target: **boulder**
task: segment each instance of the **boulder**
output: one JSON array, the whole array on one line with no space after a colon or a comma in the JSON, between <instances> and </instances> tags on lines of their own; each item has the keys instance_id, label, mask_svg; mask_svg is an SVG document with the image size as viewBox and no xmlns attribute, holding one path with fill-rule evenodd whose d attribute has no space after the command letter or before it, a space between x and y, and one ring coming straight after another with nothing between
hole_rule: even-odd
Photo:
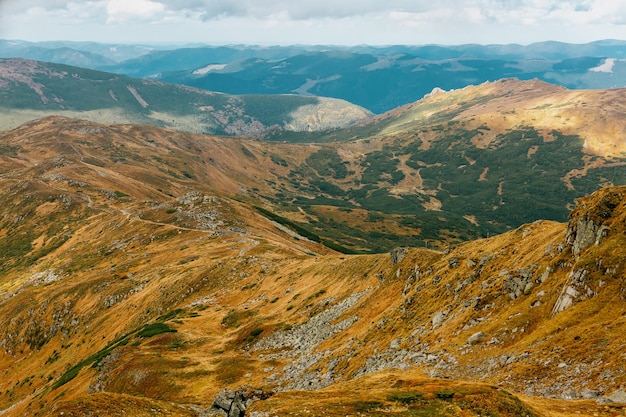
<instances>
[{"instance_id":1,"label":"boulder","mask_svg":"<svg viewBox=\"0 0 626 417\"><path fill-rule=\"evenodd\" d=\"M626 393L623 389L619 389L615 391L611 394L611 395L607 397L608 401L612 403L622 403L626 404Z\"/></svg>"},{"instance_id":2,"label":"boulder","mask_svg":"<svg viewBox=\"0 0 626 417\"><path fill-rule=\"evenodd\" d=\"M485 334L484 332L480 331L478 332L477 332L468 337L467 342L467 344L471 345L479 343L483 340L484 340Z\"/></svg>"},{"instance_id":3,"label":"boulder","mask_svg":"<svg viewBox=\"0 0 626 417\"><path fill-rule=\"evenodd\" d=\"M254 401L266 399L270 397L273 393L258 389L254 390L250 388L239 387L236 391L226 388L219 392L215 398L211 407L211 410L222 416L233 417L244 417L246 410Z\"/></svg>"},{"instance_id":4,"label":"boulder","mask_svg":"<svg viewBox=\"0 0 626 417\"><path fill-rule=\"evenodd\" d=\"M394 248L394 249L390 251L390 258L392 265L395 265L401 262L407 254L408 252L408 248L404 247L400 247L398 248Z\"/></svg>"}]
</instances>

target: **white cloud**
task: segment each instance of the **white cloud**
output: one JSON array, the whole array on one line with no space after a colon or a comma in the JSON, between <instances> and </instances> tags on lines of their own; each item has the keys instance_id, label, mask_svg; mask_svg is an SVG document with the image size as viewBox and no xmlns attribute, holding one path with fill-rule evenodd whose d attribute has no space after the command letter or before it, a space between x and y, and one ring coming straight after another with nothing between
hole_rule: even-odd
<instances>
[{"instance_id":1,"label":"white cloud","mask_svg":"<svg viewBox=\"0 0 626 417\"><path fill-rule=\"evenodd\" d=\"M341 0L62 0L0 0L0 37L30 39L59 37L88 40L93 36L139 40L144 39L163 43L173 39L213 43L217 41L279 43L333 43L342 44L365 43L503 43L508 42L527 43L543 40L555 40L581 42L606 38L623 38L626 21L626 1L618 0Z\"/></svg>"},{"instance_id":2,"label":"white cloud","mask_svg":"<svg viewBox=\"0 0 626 417\"><path fill-rule=\"evenodd\" d=\"M112 24L125 23L133 21L149 21L158 17L166 10L165 5L162 3L149 0L109 0L106 6L106 10L108 15L107 23Z\"/></svg>"}]
</instances>

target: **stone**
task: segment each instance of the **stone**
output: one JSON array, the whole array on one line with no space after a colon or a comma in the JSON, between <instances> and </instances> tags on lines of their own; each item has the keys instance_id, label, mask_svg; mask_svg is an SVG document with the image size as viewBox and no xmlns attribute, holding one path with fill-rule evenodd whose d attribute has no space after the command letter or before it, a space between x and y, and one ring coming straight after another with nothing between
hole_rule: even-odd
<instances>
[{"instance_id":1,"label":"stone","mask_svg":"<svg viewBox=\"0 0 626 417\"><path fill-rule=\"evenodd\" d=\"M392 265L395 265L399 263L404 259L408 252L408 248L404 247L399 247L401 248L394 248L394 249L390 251L390 258Z\"/></svg>"},{"instance_id":2,"label":"stone","mask_svg":"<svg viewBox=\"0 0 626 417\"><path fill-rule=\"evenodd\" d=\"M552 313L552 317L558 313L563 311L571 306L576 297L578 297L579 293L576 289L571 286L566 285L563 289L553 308Z\"/></svg>"},{"instance_id":3,"label":"stone","mask_svg":"<svg viewBox=\"0 0 626 417\"><path fill-rule=\"evenodd\" d=\"M439 328L443 323L448 313L447 311L443 311L435 314L432 319L432 328L435 329Z\"/></svg>"},{"instance_id":4,"label":"stone","mask_svg":"<svg viewBox=\"0 0 626 417\"><path fill-rule=\"evenodd\" d=\"M211 407L211 410L219 415L230 417L244 417L247 408L256 400L269 398L272 394L272 393L260 389L254 390L242 387L235 391L226 388L219 392L215 398Z\"/></svg>"},{"instance_id":5,"label":"stone","mask_svg":"<svg viewBox=\"0 0 626 417\"><path fill-rule=\"evenodd\" d=\"M598 391L587 388L586 388L582 390L581 394L582 398L587 399L594 399L598 398L600 394L599 393Z\"/></svg>"},{"instance_id":6,"label":"stone","mask_svg":"<svg viewBox=\"0 0 626 417\"><path fill-rule=\"evenodd\" d=\"M398 349L400 345L401 341L400 339L395 339L391 342L390 347L390 349Z\"/></svg>"},{"instance_id":7,"label":"stone","mask_svg":"<svg viewBox=\"0 0 626 417\"><path fill-rule=\"evenodd\" d=\"M220 409L228 412L235 397L235 391L231 390L232 389L225 388L218 393L213 402L212 407Z\"/></svg>"},{"instance_id":8,"label":"stone","mask_svg":"<svg viewBox=\"0 0 626 417\"><path fill-rule=\"evenodd\" d=\"M612 403L625 403L626 405L626 393L623 389L619 389L615 391L611 394L611 395L607 397L607 400Z\"/></svg>"},{"instance_id":9,"label":"stone","mask_svg":"<svg viewBox=\"0 0 626 417\"><path fill-rule=\"evenodd\" d=\"M480 343L483 339L484 341L485 333L481 331L480 331L478 332L477 332L468 337L467 342L467 344L473 345L474 344Z\"/></svg>"}]
</instances>

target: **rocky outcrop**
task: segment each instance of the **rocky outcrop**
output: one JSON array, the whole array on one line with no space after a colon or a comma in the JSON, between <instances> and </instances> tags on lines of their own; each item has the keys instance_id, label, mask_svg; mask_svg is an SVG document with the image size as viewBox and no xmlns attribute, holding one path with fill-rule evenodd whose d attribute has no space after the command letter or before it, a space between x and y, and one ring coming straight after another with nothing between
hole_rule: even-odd
<instances>
[{"instance_id":1,"label":"rocky outcrop","mask_svg":"<svg viewBox=\"0 0 626 417\"><path fill-rule=\"evenodd\" d=\"M409 250L409 249L405 247L400 247L402 248L395 248L391 251L390 252L390 258L392 265L395 265L401 262L407 254Z\"/></svg>"},{"instance_id":2,"label":"rocky outcrop","mask_svg":"<svg viewBox=\"0 0 626 417\"><path fill-rule=\"evenodd\" d=\"M599 199L589 200L579 200L576 208L570 215L566 236L566 243L571 246L573 254L577 256L585 249L593 244L599 245L602 241L610 232L610 221L616 208L621 204L625 197L618 191L608 191L602 195Z\"/></svg>"},{"instance_id":3,"label":"rocky outcrop","mask_svg":"<svg viewBox=\"0 0 626 417\"><path fill-rule=\"evenodd\" d=\"M563 311L568 308L576 302L584 300L593 297L596 293L589 285L587 278L589 272L584 269L578 269L573 271L569 274L568 279L563 287L559 296L553 307L551 316L553 316Z\"/></svg>"},{"instance_id":4,"label":"rocky outcrop","mask_svg":"<svg viewBox=\"0 0 626 417\"><path fill-rule=\"evenodd\" d=\"M333 366L329 366L328 372L324 373L310 369L323 358L329 355L330 351L317 351L316 349L321 343L352 326L359 318L355 316L348 317L340 321L336 321L360 300L369 290L370 290L369 288L361 292L356 293L337 303L332 305L333 296L322 302L328 307L324 311L301 324L295 325L290 329L273 333L270 337L264 338L251 347L253 351L266 351L258 356L264 360L285 359L291 359L291 363L285 366L281 373L277 373L270 376L267 381L277 384L276 390L304 389L308 390L324 388L334 382Z\"/></svg>"},{"instance_id":5,"label":"rocky outcrop","mask_svg":"<svg viewBox=\"0 0 626 417\"><path fill-rule=\"evenodd\" d=\"M243 387L238 388L240 389L234 390L226 388L219 392L215 398L211 407L212 414L217 415L231 417L244 417L247 409L254 401L264 400L270 397L273 393L259 389L255 389Z\"/></svg>"}]
</instances>

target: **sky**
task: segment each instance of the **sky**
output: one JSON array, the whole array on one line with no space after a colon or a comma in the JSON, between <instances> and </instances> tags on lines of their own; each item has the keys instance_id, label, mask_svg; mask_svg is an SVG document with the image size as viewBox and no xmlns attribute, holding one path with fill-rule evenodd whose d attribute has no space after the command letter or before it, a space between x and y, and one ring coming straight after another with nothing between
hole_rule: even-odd
<instances>
[{"instance_id":1,"label":"sky","mask_svg":"<svg viewBox=\"0 0 626 417\"><path fill-rule=\"evenodd\" d=\"M550 40L574 43L583 43L605 39L626 39L626 1L622 0L0 0L0 39L16 39L34 41L67 40L112 43L202 43L212 45L237 44L277 45L314 44L320 45L463 44L471 43L490 44L516 43L521 44Z\"/></svg>"}]
</instances>

